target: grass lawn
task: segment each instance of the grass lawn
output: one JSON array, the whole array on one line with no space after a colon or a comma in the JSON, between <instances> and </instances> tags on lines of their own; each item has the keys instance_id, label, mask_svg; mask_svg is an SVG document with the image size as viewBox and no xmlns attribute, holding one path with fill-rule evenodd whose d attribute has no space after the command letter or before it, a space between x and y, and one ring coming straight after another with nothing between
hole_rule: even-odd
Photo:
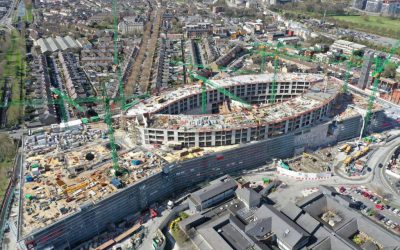
<instances>
[{"instance_id":1,"label":"grass lawn","mask_svg":"<svg viewBox=\"0 0 400 250\"><path fill-rule=\"evenodd\" d=\"M21 36L17 31L12 31L11 37L12 45L7 52L6 60L6 64L4 68L3 79L9 79L9 84L11 84L12 92L12 100L17 101L21 99L21 77L24 78L25 74L25 66L24 53L25 45L24 40ZM22 108L18 105L11 105L7 111L7 125L13 125L17 123L19 119L22 115Z\"/></svg>"},{"instance_id":2,"label":"grass lawn","mask_svg":"<svg viewBox=\"0 0 400 250\"><path fill-rule=\"evenodd\" d=\"M32 23L33 19L33 7L31 1L32 0L25 0L26 12L24 18L24 20L30 23Z\"/></svg>"},{"instance_id":3,"label":"grass lawn","mask_svg":"<svg viewBox=\"0 0 400 250\"><path fill-rule=\"evenodd\" d=\"M2 200L5 192L9 182L9 177L8 172L12 169L15 155L16 151L16 146L10 139L7 134L0 134L0 188L0 203Z\"/></svg>"},{"instance_id":4,"label":"grass lawn","mask_svg":"<svg viewBox=\"0 0 400 250\"><path fill-rule=\"evenodd\" d=\"M355 16L330 16L335 20L339 21L340 23L349 25L349 28L352 28L367 32L373 33L384 36L396 38L400 37L400 19L391 19L387 17L373 16L359 16L353 15Z\"/></svg>"},{"instance_id":5,"label":"grass lawn","mask_svg":"<svg viewBox=\"0 0 400 250\"><path fill-rule=\"evenodd\" d=\"M0 202L2 201L8 185L9 179L8 171L11 171L12 169L13 160L11 159L8 160L0 162Z\"/></svg>"}]
</instances>

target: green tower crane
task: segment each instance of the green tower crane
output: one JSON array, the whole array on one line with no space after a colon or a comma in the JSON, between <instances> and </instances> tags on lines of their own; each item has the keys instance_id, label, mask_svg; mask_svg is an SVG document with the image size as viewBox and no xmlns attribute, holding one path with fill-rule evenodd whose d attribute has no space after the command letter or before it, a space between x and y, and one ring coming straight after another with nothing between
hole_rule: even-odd
<instances>
[{"instance_id":1,"label":"green tower crane","mask_svg":"<svg viewBox=\"0 0 400 250\"><path fill-rule=\"evenodd\" d=\"M378 57L377 60L376 64L375 69L371 75L375 78L374 79L372 87L372 92L369 98L368 107L367 112L365 116L365 126L368 126L371 120L373 112L373 107L376 97L376 93L378 89L379 83L379 81L381 74L385 68L385 67L390 60L395 51L399 48L400 44L400 40L398 40L393 46L388 56L384 62L382 62L382 59Z\"/></svg>"}]
</instances>

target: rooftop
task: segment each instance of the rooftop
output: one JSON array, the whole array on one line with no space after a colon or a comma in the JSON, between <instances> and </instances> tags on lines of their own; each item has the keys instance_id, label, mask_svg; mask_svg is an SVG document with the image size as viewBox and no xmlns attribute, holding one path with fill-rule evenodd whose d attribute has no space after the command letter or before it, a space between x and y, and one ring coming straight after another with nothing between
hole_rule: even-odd
<instances>
[{"instance_id":1,"label":"rooftop","mask_svg":"<svg viewBox=\"0 0 400 250\"><path fill-rule=\"evenodd\" d=\"M34 230L51 224L75 212L79 211L81 206L87 203L95 203L119 191L119 183L124 186L128 186L142 179L161 171L164 160L153 153L139 147L128 149L122 139L118 139L119 155L119 167L128 171L115 182L114 170L110 161L111 154L107 144L109 139L102 137L107 128L102 124L97 125L92 123L90 129L82 125L77 125L67 132L44 132L27 137L25 141L24 184L22 190L24 199L23 204L23 235L27 234Z\"/></svg>"},{"instance_id":2,"label":"rooftop","mask_svg":"<svg viewBox=\"0 0 400 250\"><path fill-rule=\"evenodd\" d=\"M319 108L334 99L340 93L341 84L334 79L328 79L329 83L323 81L322 75L306 74L280 74L275 81L279 82L301 81L313 83L308 91L298 96L283 102L272 105L266 104L262 104L250 111L239 106L232 105L234 110L227 114L186 115L186 114L173 115L163 114L157 114L160 110L185 97L200 94L200 88L198 85L167 91L159 96L150 98L135 106L135 108L128 111L128 116L132 116L149 113L153 114L150 119L150 126L153 128L181 130L189 131L195 129L200 129L205 130L218 128L222 129L227 128L240 128L260 124L277 123L311 110ZM259 82L268 82L273 80L273 74L264 74L262 75L255 75L239 76L221 80L215 80L214 82L223 87L238 85L244 85ZM159 103L155 100L166 100L162 103Z\"/></svg>"}]
</instances>

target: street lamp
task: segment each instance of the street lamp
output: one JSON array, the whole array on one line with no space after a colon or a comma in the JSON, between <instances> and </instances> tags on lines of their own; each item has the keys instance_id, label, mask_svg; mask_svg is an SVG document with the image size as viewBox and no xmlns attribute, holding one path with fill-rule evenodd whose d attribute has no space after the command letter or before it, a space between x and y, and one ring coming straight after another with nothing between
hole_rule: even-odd
<instances>
[{"instance_id":1,"label":"street lamp","mask_svg":"<svg viewBox=\"0 0 400 250\"><path fill-rule=\"evenodd\" d=\"M357 107L354 105L349 104L348 107L352 108L354 110L359 114L361 115L362 119L362 127L360 132L359 139L358 141L361 142L363 133L364 133L365 125L365 118L367 111L358 107Z\"/></svg>"}]
</instances>

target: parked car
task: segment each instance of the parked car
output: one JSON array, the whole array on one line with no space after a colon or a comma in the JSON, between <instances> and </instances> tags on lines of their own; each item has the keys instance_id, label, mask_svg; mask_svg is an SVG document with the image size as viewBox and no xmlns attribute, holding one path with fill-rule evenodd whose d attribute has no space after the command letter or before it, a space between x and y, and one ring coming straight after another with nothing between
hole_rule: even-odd
<instances>
[{"instance_id":1,"label":"parked car","mask_svg":"<svg viewBox=\"0 0 400 250\"><path fill-rule=\"evenodd\" d=\"M383 205L379 204L377 204L376 203L375 208L379 210L383 210Z\"/></svg>"}]
</instances>

